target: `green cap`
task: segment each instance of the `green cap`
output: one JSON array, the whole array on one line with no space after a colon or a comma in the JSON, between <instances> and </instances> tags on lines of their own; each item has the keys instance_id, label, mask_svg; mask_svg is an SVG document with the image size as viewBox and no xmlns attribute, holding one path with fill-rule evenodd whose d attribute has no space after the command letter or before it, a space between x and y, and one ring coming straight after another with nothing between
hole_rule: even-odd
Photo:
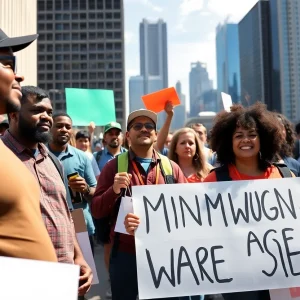
<instances>
[{"instance_id":1,"label":"green cap","mask_svg":"<svg viewBox=\"0 0 300 300\"><path fill-rule=\"evenodd\" d=\"M111 122L107 124L106 124L104 128L104 133L105 133L111 129L120 129L118 130L122 131L121 125L119 123L115 122Z\"/></svg>"}]
</instances>

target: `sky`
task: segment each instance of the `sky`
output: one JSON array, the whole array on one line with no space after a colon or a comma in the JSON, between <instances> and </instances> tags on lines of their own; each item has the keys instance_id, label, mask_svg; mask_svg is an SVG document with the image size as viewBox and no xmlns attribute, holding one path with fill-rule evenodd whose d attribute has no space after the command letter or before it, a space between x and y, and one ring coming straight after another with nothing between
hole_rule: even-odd
<instances>
[{"instance_id":1,"label":"sky","mask_svg":"<svg viewBox=\"0 0 300 300\"><path fill-rule=\"evenodd\" d=\"M167 23L168 45L168 63L169 87L174 86L178 80L182 82L182 90L189 102L189 79L190 63L198 61L206 63L210 79L214 81L214 87L216 87L216 55L215 44L216 28L218 24L227 21L233 23L238 23L257 2L257 0L124 0L125 24L125 57L126 85L127 103L128 101L128 83L130 76L140 75L139 50L139 23L145 18L151 21L156 21L161 18Z\"/></svg>"}]
</instances>

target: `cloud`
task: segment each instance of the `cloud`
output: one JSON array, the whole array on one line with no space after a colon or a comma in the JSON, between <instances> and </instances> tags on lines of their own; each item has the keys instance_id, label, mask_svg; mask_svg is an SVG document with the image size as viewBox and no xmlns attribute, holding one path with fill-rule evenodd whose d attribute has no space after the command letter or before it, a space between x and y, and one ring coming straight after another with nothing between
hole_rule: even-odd
<instances>
[{"instance_id":1,"label":"cloud","mask_svg":"<svg viewBox=\"0 0 300 300\"><path fill-rule=\"evenodd\" d=\"M180 8L180 14L183 16L187 16L191 13L198 11L201 11L204 7L204 0L183 0L181 4L180 5L179 10Z\"/></svg>"},{"instance_id":2,"label":"cloud","mask_svg":"<svg viewBox=\"0 0 300 300\"><path fill-rule=\"evenodd\" d=\"M209 11L225 18L228 17L229 21L234 22L239 22L244 16L257 2L257 0L228 0L224 1L216 0L210 0L208 3L208 7Z\"/></svg>"},{"instance_id":3,"label":"cloud","mask_svg":"<svg viewBox=\"0 0 300 300\"><path fill-rule=\"evenodd\" d=\"M125 44L128 45L134 42L135 41L135 37L134 33L129 31L125 31L124 38L125 36Z\"/></svg>"},{"instance_id":4,"label":"cloud","mask_svg":"<svg viewBox=\"0 0 300 300\"><path fill-rule=\"evenodd\" d=\"M150 0L125 0L125 3L132 3L141 4L151 9L156 12L161 13L163 11L163 7L156 5Z\"/></svg>"}]
</instances>

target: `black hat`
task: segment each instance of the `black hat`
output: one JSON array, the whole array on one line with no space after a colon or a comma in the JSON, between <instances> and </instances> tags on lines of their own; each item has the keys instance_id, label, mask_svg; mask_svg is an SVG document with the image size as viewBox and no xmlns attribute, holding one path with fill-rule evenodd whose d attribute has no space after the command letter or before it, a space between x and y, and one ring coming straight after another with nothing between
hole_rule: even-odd
<instances>
[{"instance_id":1,"label":"black hat","mask_svg":"<svg viewBox=\"0 0 300 300\"><path fill-rule=\"evenodd\" d=\"M39 34L27 35L28 36L15 37L11 38L6 35L2 29L0 29L0 49L2 48L6 48L10 47L14 53L21 50L25 48L30 45L33 41L37 39L38 35Z\"/></svg>"}]
</instances>

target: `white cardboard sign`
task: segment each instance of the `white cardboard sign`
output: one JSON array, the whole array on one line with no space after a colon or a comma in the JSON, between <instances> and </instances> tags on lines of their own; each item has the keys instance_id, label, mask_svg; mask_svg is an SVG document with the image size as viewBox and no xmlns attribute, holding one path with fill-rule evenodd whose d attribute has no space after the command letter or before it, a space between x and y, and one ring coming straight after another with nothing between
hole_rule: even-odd
<instances>
[{"instance_id":1,"label":"white cardboard sign","mask_svg":"<svg viewBox=\"0 0 300 300\"><path fill-rule=\"evenodd\" d=\"M125 218L128 213L133 213L133 208L132 199L131 197L125 196L126 197L122 197L121 201L118 215L115 228L115 232L118 232L124 234L128 234L125 227L124 222Z\"/></svg>"},{"instance_id":2,"label":"white cardboard sign","mask_svg":"<svg viewBox=\"0 0 300 300\"><path fill-rule=\"evenodd\" d=\"M70 264L59 263L39 261L15 258L4 257L0 257L0 280L2 289L1 290L1 299L18 300L51 300L56 299L73 300L77 300L79 279L79 266Z\"/></svg>"},{"instance_id":3,"label":"white cardboard sign","mask_svg":"<svg viewBox=\"0 0 300 300\"><path fill-rule=\"evenodd\" d=\"M225 111L230 112L230 108L233 104L231 96L228 94L221 92L222 102L223 102L224 110L227 110Z\"/></svg>"},{"instance_id":4,"label":"white cardboard sign","mask_svg":"<svg viewBox=\"0 0 300 300\"><path fill-rule=\"evenodd\" d=\"M280 179L210 183L165 185L155 186L133 186L134 213L141 217L141 223L135 234L139 293L140 299L158 298L205 294L225 293L255 290L287 288L300 285L300 178Z\"/></svg>"}]
</instances>

